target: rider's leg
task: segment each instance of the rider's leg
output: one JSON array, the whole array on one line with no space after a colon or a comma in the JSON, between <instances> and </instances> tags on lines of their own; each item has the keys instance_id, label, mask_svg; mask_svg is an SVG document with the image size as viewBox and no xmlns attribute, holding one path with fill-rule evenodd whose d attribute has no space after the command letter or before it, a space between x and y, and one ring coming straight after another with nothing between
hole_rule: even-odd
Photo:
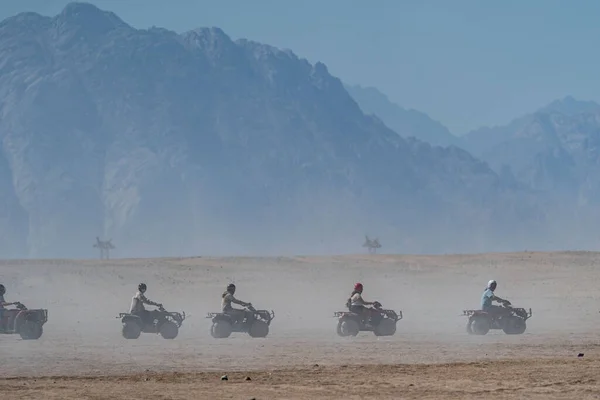
<instances>
[{"instance_id":1,"label":"rider's leg","mask_svg":"<svg viewBox=\"0 0 600 400\"><path fill-rule=\"evenodd\" d=\"M361 305L351 305L350 307L350 311L357 314L362 315L364 315L366 309L367 308Z\"/></svg>"},{"instance_id":2,"label":"rider's leg","mask_svg":"<svg viewBox=\"0 0 600 400\"><path fill-rule=\"evenodd\" d=\"M350 309L350 311L358 315L363 322L368 321L369 317L369 312L368 308L362 305L351 305L349 309Z\"/></svg>"},{"instance_id":3,"label":"rider's leg","mask_svg":"<svg viewBox=\"0 0 600 400\"><path fill-rule=\"evenodd\" d=\"M153 316L151 312L147 310L143 310L141 313L142 322L145 324L150 325L153 323Z\"/></svg>"},{"instance_id":4,"label":"rider's leg","mask_svg":"<svg viewBox=\"0 0 600 400\"><path fill-rule=\"evenodd\" d=\"M499 306L493 305L491 305L482 310L492 315L498 315L503 313L504 309L504 308Z\"/></svg>"},{"instance_id":5,"label":"rider's leg","mask_svg":"<svg viewBox=\"0 0 600 400\"><path fill-rule=\"evenodd\" d=\"M150 323L153 323L155 319L159 319L160 315L160 312L157 310L153 310L149 312L149 317Z\"/></svg>"},{"instance_id":6,"label":"rider's leg","mask_svg":"<svg viewBox=\"0 0 600 400\"><path fill-rule=\"evenodd\" d=\"M132 315L139 317L142 321L143 323L144 321L144 313L141 311L134 311L136 312L131 312Z\"/></svg>"},{"instance_id":7,"label":"rider's leg","mask_svg":"<svg viewBox=\"0 0 600 400\"><path fill-rule=\"evenodd\" d=\"M233 319L235 324L236 323L241 323L243 320L245 316L245 311L243 310L237 309L233 309L226 313L229 314Z\"/></svg>"}]
</instances>

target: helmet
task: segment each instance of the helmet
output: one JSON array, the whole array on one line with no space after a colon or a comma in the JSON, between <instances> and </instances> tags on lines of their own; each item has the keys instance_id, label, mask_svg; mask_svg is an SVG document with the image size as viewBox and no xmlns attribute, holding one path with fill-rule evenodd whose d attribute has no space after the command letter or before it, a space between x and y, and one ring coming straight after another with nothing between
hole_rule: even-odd
<instances>
[{"instance_id":1,"label":"helmet","mask_svg":"<svg viewBox=\"0 0 600 400\"><path fill-rule=\"evenodd\" d=\"M362 283L356 283L354 287L354 290L357 291L362 292L363 288L363 287Z\"/></svg>"},{"instance_id":2,"label":"helmet","mask_svg":"<svg viewBox=\"0 0 600 400\"><path fill-rule=\"evenodd\" d=\"M147 287L145 283L140 283L138 286L138 290L143 293L147 290Z\"/></svg>"},{"instance_id":3,"label":"helmet","mask_svg":"<svg viewBox=\"0 0 600 400\"><path fill-rule=\"evenodd\" d=\"M235 293L236 288L235 284L231 283L227 286L227 292L231 293L231 294Z\"/></svg>"},{"instance_id":4,"label":"helmet","mask_svg":"<svg viewBox=\"0 0 600 400\"><path fill-rule=\"evenodd\" d=\"M497 284L497 282L493 279L489 281L487 285L487 288L490 289L494 290L496 288Z\"/></svg>"},{"instance_id":5,"label":"helmet","mask_svg":"<svg viewBox=\"0 0 600 400\"><path fill-rule=\"evenodd\" d=\"M1 284L0 285L0 296L4 295L6 291L5 286Z\"/></svg>"}]
</instances>

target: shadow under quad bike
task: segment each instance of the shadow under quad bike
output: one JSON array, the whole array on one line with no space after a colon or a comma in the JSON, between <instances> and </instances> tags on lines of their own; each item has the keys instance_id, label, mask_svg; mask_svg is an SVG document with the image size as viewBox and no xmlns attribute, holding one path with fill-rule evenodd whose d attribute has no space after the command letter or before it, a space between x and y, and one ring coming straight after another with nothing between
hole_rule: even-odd
<instances>
[{"instance_id":1,"label":"shadow under quad bike","mask_svg":"<svg viewBox=\"0 0 600 400\"><path fill-rule=\"evenodd\" d=\"M531 307L529 310L522 308L516 308L512 307L510 302L505 301L497 312L491 313L481 310L464 310L463 315L467 316L468 320L466 328L468 334L481 335L486 335L490 329L499 330L503 330L505 334L514 335L523 334L526 330L526 322L532 315Z\"/></svg>"},{"instance_id":2,"label":"shadow under quad bike","mask_svg":"<svg viewBox=\"0 0 600 400\"><path fill-rule=\"evenodd\" d=\"M393 310L383 309L381 303L375 301L369 317L366 321L363 316L357 313L350 311L346 311L334 312L334 317L338 318L337 333L341 337L350 336L355 336L362 331L372 331L377 336L391 336L395 334L396 330L396 323L403 318L402 311L397 312Z\"/></svg>"},{"instance_id":3,"label":"shadow under quad bike","mask_svg":"<svg viewBox=\"0 0 600 400\"><path fill-rule=\"evenodd\" d=\"M206 318L212 319L212 323L210 333L213 338L228 338L234 332L246 333L253 338L263 338L267 336L269 332L270 323L274 318L274 312L266 310L257 310L250 304L244 309L247 313L241 321L236 320L229 314L221 312L209 312ZM247 314L251 314L252 317L249 319Z\"/></svg>"},{"instance_id":4,"label":"shadow under quad bike","mask_svg":"<svg viewBox=\"0 0 600 400\"><path fill-rule=\"evenodd\" d=\"M43 326L48 320L48 309L29 309L21 303L15 303L16 309L5 309L3 312L3 316L0 322L0 334L19 334L23 340L37 340L43 335Z\"/></svg>"},{"instance_id":5,"label":"shadow under quad bike","mask_svg":"<svg viewBox=\"0 0 600 400\"><path fill-rule=\"evenodd\" d=\"M168 312L162 307L155 311L150 311L148 319L152 318L152 321L143 321L141 316L128 313L120 313L117 318L121 318L123 324L122 331L122 336L126 339L138 339L141 333L150 333L159 334L165 339L175 339L178 335L179 329L185 319L185 312Z\"/></svg>"}]
</instances>

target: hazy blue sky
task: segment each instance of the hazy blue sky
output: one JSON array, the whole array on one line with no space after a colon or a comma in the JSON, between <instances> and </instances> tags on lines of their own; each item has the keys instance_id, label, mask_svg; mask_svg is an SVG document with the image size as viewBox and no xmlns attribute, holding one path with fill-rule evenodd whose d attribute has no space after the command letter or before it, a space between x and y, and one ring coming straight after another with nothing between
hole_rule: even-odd
<instances>
[{"instance_id":1,"label":"hazy blue sky","mask_svg":"<svg viewBox=\"0 0 600 400\"><path fill-rule=\"evenodd\" d=\"M289 49L312 62L323 61L332 73L348 83L377 87L398 104L426 112L459 134L477 126L500 124L567 95L586 100L600 100L600 0L505 0L501 1L467 0L371 0L367 1L347 0L90 0L101 8L113 11L128 23L139 28L159 26L180 32L203 26L218 26L235 39L242 37ZM0 19L24 11L35 11L47 15L57 14L68 1L62 0L0 0Z\"/></svg>"}]
</instances>

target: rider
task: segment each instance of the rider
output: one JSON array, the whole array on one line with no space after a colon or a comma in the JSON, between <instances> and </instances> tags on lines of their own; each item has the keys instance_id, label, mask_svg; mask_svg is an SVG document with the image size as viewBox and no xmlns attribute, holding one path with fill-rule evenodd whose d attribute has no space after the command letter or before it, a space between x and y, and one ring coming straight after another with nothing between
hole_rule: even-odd
<instances>
[{"instance_id":1,"label":"rider","mask_svg":"<svg viewBox=\"0 0 600 400\"><path fill-rule=\"evenodd\" d=\"M163 307L162 304L154 302L148 299L145 295L147 288L146 283L140 283L138 286L138 291L132 299L132 302L130 310L131 314L140 316L142 320L146 323L150 324L155 319L155 315L159 313L156 310L150 311L145 310L144 304L152 305L161 308Z\"/></svg>"},{"instance_id":2,"label":"rider","mask_svg":"<svg viewBox=\"0 0 600 400\"><path fill-rule=\"evenodd\" d=\"M367 319L370 315L372 309L365 307L366 306L375 304L375 302L369 302L365 301L362 297L363 287L362 283L356 283L350 297L348 301L348 306L350 311L361 315Z\"/></svg>"},{"instance_id":3,"label":"rider","mask_svg":"<svg viewBox=\"0 0 600 400\"><path fill-rule=\"evenodd\" d=\"M496 314L503 311L503 307L492 305L493 300L494 301L505 304L511 304L506 300L500 298L494 294L494 290L495 290L497 286L497 282L494 280L490 280L482 296L481 303L481 309L489 313Z\"/></svg>"},{"instance_id":4,"label":"rider","mask_svg":"<svg viewBox=\"0 0 600 400\"><path fill-rule=\"evenodd\" d=\"M238 309L232 308L232 303L234 303L246 307L250 306L252 304L241 301L235 298L234 295L236 288L235 284L231 283L227 287L225 292L222 295L222 311L223 313L231 316L237 322L241 322L245 316L249 320L253 317L253 313L245 310Z\"/></svg>"},{"instance_id":5,"label":"rider","mask_svg":"<svg viewBox=\"0 0 600 400\"><path fill-rule=\"evenodd\" d=\"M6 287L2 284L0 284L0 329L4 329L4 323L2 319L3 317L5 307L7 306L20 304L20 302L6 302L4 296L6 292Z\"/></svg>"}]
</instances>

